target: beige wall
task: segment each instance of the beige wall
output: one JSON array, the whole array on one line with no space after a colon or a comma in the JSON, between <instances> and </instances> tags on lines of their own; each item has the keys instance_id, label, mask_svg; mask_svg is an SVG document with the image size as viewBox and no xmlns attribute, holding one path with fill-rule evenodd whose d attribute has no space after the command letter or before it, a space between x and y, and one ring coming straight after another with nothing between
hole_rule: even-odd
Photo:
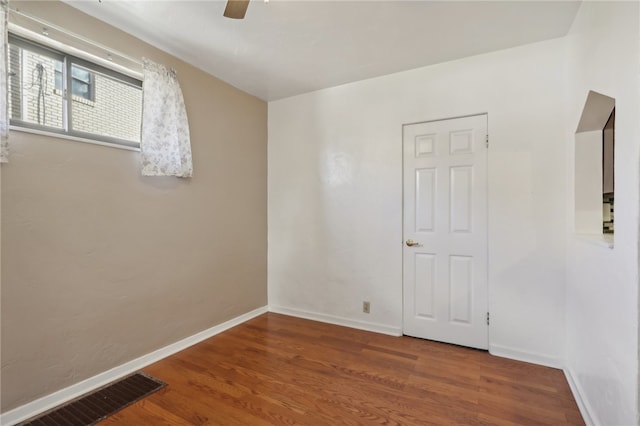
<instances>
[{"instance_id":1,"label":"beige wall","mask_svg":"<svg viewBox=\"0 0 640 426\"><path fill-rule=\"evenodd\" d=\"M190 123L195 176L187 181L176 178L144 178L139 175L136 152L11 131L11 163L2 166L1 194L2 314L2 412L14 408L246 312L266 304L266 182L267 104L205 73L58 2L19 2L19 8L136 57L144 56L176 69L184 94Z\"/></svg>"}]
</instances>

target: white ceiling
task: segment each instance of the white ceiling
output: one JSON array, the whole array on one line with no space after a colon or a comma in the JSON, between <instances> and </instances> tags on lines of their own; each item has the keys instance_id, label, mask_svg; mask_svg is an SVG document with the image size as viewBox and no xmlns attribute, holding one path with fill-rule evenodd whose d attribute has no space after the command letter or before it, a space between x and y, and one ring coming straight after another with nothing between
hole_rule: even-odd
<instances>
[{"instance_id":1,"label":"white ceiling","mask_svg":"<svg viewBox=\"0 0 640 426\"><path fill-rule=\"evenodd\" d=\"M274 100L332 86L566 35L579 7L580 1L350 1L272 0L265 4L263 0L251 0L245 20L234 20L222 17L225 1L170 1L64 0L69 4L168 52L263 100Z\"/></svg>"}]
</instances>

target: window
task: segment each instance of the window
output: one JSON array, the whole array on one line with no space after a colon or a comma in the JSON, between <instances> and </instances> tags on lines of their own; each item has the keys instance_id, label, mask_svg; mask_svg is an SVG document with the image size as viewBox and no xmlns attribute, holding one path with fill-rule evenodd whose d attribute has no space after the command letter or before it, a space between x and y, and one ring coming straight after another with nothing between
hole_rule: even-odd
<instances>
[{"instance_id":1,"label":"window","mask_svg":"<svg viewBox=\"0 0 640 426\"><path fill-rule=\"evenodd\" d=\"M142 109L142 85L141 81L101 66L10 34L9 41L9 110L12 125L134 147L139 147Z\"/></svg>"},{"instance_id":2,"label":"window","mask_svg":"<svg viewBox=\"0 0 640 426\"><path fill-rule=\"evenodd\" d=\"M93 80L93 74L89 71L78 67L72 64L71 71L71 89L72 95L91 101L95 101L95 94ZM55 67L55 89L59 91L63 91L63 64L60 62L56 62Z\"/></svg>"}]
</instances>

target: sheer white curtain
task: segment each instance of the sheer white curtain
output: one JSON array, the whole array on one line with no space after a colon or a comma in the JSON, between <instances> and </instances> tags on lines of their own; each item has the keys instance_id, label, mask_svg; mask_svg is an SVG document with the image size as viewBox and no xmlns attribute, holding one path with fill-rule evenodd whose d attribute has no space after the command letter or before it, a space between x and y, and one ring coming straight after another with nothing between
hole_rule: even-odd
<instances>
[{"instance_id":1,"label":"sheer white curtain","mask_svg":"<svg viewBox=\"0 0 640 426\"><path fill-rule=\"evenodd\" d=\"M0 163L4 163L8 162L8 142L9 126L8 103L8 78L7 73L8 43L8 27L7 23L8 9L8 0L0 0L0 34L2 45L0 49L0 55L2 55L0 59Z\"/></svg>"},{"instance_id":2,"label":"sheer white curtain","mask_svg":"<svg viewBox=\"0 0 640 426\"><path fill-rule=\"evenodd\" d=\"M189 128L183 96L175 71L144 58L143 63L143 104L141 146L142 175L149 176L168 176L191 177L193 173Z\"/></svg>"}]
</instances>

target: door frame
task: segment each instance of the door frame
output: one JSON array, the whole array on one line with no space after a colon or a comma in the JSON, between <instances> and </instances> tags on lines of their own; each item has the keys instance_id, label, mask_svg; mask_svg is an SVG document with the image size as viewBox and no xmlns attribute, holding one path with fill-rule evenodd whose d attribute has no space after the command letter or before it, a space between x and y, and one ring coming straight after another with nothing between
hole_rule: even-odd
<instances>
[{"instance_id":1,"label":"door frame","mask_svg":"<svg viewBox=\"0 0 640 426\"><path fill-rule=\"evenodd\" d=\"M404 337L405 319L404 315L405 311L404 296L405 287L404 284L404 253L405 197L404 176L405 170L404 145L405 127L418 124L426 124L436 122L479 116L483 115L486 116L487 126L487 147L486 152L487 168L486 184L487 192L486 206L487 234L486 244L487 256L486 275L487 291L487 301L486 312L490 315L491 300L491 286L489 278L490 274L490 259L491 257L489 245L490 229L490 219L489 215L490 207L490 187L489 183L490 163L490 140L489 116L489 112L480 112L456 116L405 123L401 125L400 145L402 165L400 176L400 182L402 190L401 205L401 240L400 244L401 256L401 274L402 272L401 287L402 310L401 314L402 318L401 332ZM491 324L489 315L487 322L487 338L488 350L490 353L491 333Z\"/></svg>"}]
</instances>

